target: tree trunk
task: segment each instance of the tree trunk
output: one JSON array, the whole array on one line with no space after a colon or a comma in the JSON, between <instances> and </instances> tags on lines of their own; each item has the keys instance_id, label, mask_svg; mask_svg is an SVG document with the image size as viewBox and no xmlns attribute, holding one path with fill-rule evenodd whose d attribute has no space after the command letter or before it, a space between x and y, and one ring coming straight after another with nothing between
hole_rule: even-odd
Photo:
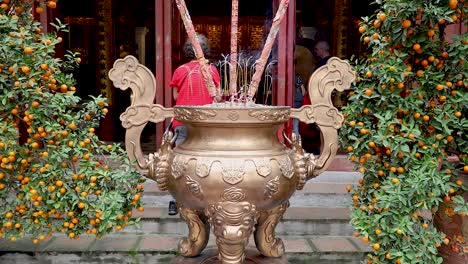
<instances>
[{"instance_id":1,"label":"tree trunk","mask_svg":"<svg viewBox=\"0 0 468 264\"><path fill-rule=\"evenodd\" d=\"M443 202L436 213L435 218L435 225L437 229L445 233L450 242L449 244L443 244L439 249L439 256L444 258L443 264L464 264L468 263L468 216L463 216L453 213L453 202ZM466 185L468 182L468 173L460 173L458 179L462 180ZM468 201L468 192L461 193L464 197L465 201Z\"/></svg>"}]
</instances>

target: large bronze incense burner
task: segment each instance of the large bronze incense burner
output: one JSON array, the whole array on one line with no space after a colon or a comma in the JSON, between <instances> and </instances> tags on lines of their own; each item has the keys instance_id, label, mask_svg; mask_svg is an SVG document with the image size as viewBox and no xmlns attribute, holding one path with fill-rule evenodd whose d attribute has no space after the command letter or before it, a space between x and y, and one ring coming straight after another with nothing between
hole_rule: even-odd
<instances>
[{"instance_id":1,"label":"large bronze incense burner","mask_svg":"<svg viewBox=\"0 0 468 264\"><path fill-rule=\"evenodd\" d=\"M307 181L326 169L335 156L338 147L337 132L344 118L332 104L331 95L334 89L341 91L348 89L355 76L348 63L337 58L331 58L326 65L315 71L309 81L308 90L313 104L296 109L285 106L268 106L253 104L261 76L288 6L290 0L281 0L260 56L256 62L255 72L250 82L248 92L238 98L237 75L237 33L239 0L232 0L229 100L223 103L216 102L220 92L215 86L184 0L175 0L200 67L200 71L214 103L202 106L178 106L169 109L152 103L156 93L154 75L131 55L116 61L109 75L115 86L122 89L132 88L133 94L132 104L121 116L122 124L126 129L126 150L132 160L136 160L140 170L155 181L161 190L168 190L176 199L181 217L188 223L189 235L180 241L178 248L180 255L187 257L198 256L208 243L211 225L218 248L218 261L223 264L242 264L245 259L245 249L252 233L258 250L266 257L281 257L284 253L284 243L275 237L275 228L289 205L288 201L294 191L302 189ZM140 146L141 132L148 122L161 122L168 118L174 118L187 125L188 135L183 143L174 148L175 135L168 130L164 135L159 151L145 159ZM322 153L318 159L302 150L300 137L293 135L291 140L284 134L285 141L289 143L290 149L278 139L278 129L291 118L297 118L307 123L316 123L321 130L324 139Z\"/></svg>"},{"instance_id":2,"label":"large bronze incense burner","mask_svg":"<svg viewBox=\"0 0 468 264\"><path fill-rule=\"evenodd\" d=\"M332 104L330 97L334 89L341 91L348 88L355 77L348 63L337 58L331 58L327 64L316 71L309 80L308 89L313 104L296 109L285 106L268 106L227 102L201 106L177 106L169 109L152 103L156 92L154 75L133 57L129 56L116 61L109 75L115 86L122 89L131 88L133 93L132 105L121 116L122 124L126 129L126 148L130 158L137 161L138 168L150 178L155 180L161 190L168 190L176 199L181 216L188 223L189 235L180 241L178 249L182 256L191 257L199 255L207 244L211 225L218 247L220 264L242 264L245 257L244 251L250 237L253 233L257 248L265 257L281 257L284 252L283 242L275 236L275 228L288 206L288 201L294 191L302 189L307 181L326 169L335 156L337 148L337 129L342 125L343 117ZM158 152L145 158L140 147L141 132L148 122L160 122L172 117L183 122L188 128L188 138L179 146L173 147L174 135L169 131L164 134L163 142ZM317 158L301 149L300 137L285 138L289 148L278 139L278 129L291 118L297 118L308 123L317 123L323 133L323 153Z\"/></svg>"}]
</instances>

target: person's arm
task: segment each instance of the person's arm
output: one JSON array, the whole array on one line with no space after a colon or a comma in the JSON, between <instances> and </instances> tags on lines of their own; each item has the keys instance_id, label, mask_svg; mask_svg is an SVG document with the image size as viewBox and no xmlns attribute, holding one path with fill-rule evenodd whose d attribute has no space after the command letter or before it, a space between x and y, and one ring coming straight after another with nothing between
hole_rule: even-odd
<instances>
[{"instance_id":1,"label":"person's arm","mask_svg":"<svg viewBox=\"0 0 468 264\"><path fill-rule=\"evenodd\" d=\"M172 87L174 101L175 100L176 102L179 94L177 90L177 87Z\"/></svg>"},{"instance_id":2,"label":"person's arm","mask_svg":"<svg viewBox=\"0 0 468 264\"><path fill-rule=\"evenodd\" d=\"M215 98L216 102L220 102L222 98L222 91L220 87L220 77L219 73L216 68L212 65L211 64L212 75L213 81L215 85L216 89L216 94Z\"/></svg>"},{"instance_id":3,"label":"person's arm","mask_svg":"<svg viewBox=\"0 0 468 264\"><path fill-rule=\"evenodd\" d=\"M220 102L222 98L222 92L219 86L217 87L216 88L216 97L215 95L216 102Z\"/></svg>"},{"instance_id":4,"label":"person's arm","mask_svg":"<svg viewBox=\"0 0 468 264\"><path fill-rule=\"evenodd\" d=\"M178 86L179 88L182 84L183 77L182 76L182 70L186 68L183 67L178 67L174 72L170 83L169 86L171 90L172 88L172 94L175 101L177 101L179 93L178 90Z\"/></svg>"}]
</instances>

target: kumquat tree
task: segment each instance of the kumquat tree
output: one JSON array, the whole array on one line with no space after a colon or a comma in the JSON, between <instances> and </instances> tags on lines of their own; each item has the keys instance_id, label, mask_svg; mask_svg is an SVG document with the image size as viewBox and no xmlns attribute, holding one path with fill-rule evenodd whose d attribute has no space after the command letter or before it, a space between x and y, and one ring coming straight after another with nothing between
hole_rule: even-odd
<instances>
[{"instance_id":1,"label":"kumquat tree","mask_svg":"<svg viewBox=\"0 0 468 264\"><path fill-rule=\"evenodd\" d=\"M41 33L41 26L33 17L33 12L43 12L46 8L56 8L56 1L48 0L44 6L39 6L33 10L32 1L24 0L0 0L0 205L0 237L14 241L22 237L29 237L37 244L55 232L62 232L71 238L77 238L82 234L94 234L99 237L113 231L117 231L137 220L131 218L133 208L141 210L142 178L129 162L124 150L118 144L108 145L98 139L94 128L107 111L106 106L106 99L100 96L83 103L75 93L75 80L69 72L74 67L78 66L79 60L76 54L68 53L63 60L56 57L54 52L56 45L60 45L61 39L56 33ZM67 29L58 21L55 26L58 31Z\"/></svg>"},{"instance_id":2,"label":"kumquat tree","mask_svg":"<svg viewBox=\"0 0 468 264\"><path fill-rule=\"evenodd\" d=\"M438 230L434 224L434 218L442 203L450 204L443 213L448 216L466 218L468 207L463 195L468 189L468 181L460 179L460 175L468 173L468 78L468 34L447 37L446 30L448 26L466 20L468 5L464 0L380 0L373 3L378 5L378 9L373 16L363 18L359 28L367 54L353 62L358 76L350 95L348 105L343 108L346 119L341 135L343 147L349 151L349 157L363 175L359 185L350 190L353 202L351 221L357 235L374 249L367 256L367 263L443 263L439 254L441 246L447 246L456 254L463 254L463 246L468 237L459 236L451 237Z\"/></svg>"}]
</instances>

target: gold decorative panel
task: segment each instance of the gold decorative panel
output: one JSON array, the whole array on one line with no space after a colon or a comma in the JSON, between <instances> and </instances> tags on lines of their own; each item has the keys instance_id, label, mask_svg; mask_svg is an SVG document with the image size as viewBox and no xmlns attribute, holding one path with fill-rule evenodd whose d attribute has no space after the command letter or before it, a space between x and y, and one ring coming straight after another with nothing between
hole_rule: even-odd
<instances>
[{"instance_id":1,"label":"gold decorative panel","mask_svg":"<svg viewBox=\"0 0 468 264\"><path fill-rule=\"evenodd\" d=\"M243 45L244 41L244 40L243 36L246 35L247 29L247 25L245 24L239 24L238 27L238 49L240 50L246 47Z\"/></svg>"},{"instance_id":2,"label":"gold decorative panel","mask_svg":"<svg viewBox=\"0 0 468 264\"><path fill-rule=\"evenodd\" d=\"M211 47L211 58L219 59L221 54L230 54L230 25L231 21L230 17L193 17L194 27L196 32L204 34L208 37ZM261 50L266 29L265 25L267 18L265 17L239 17L238 34L238 45L239 51L245 50L254 51L260 51ZM186 33L181 22L181 39L186 39Z\"/></svg>"},{"instance_id":3,"label":"gold decorative panel","mask_svg":"<svg viewBox=\"0 0 468 264\"><path fill-rule=\"evenodd\" d=\"M91 17L65 17L64 20L65 23L69 25L97 25L97 22L95 18Z\"/></svg>"},{"instance_id":4,"label":"gold decorative panel","mask_svg":"<svg viewBox=\"0 0 468 264\"><path fill-rule=\"evenodd\" d=\"M250 28L249 36L250 38L250 48L255 49L261 49L263 41L263 37L264 35L265 29L263 25L251 25Z\"/></svg>"},{"instance_id":5,"label":"gold decorative panel","mask_svg":"<svg viewBox=\"0 0 468 264\"><path fill-rule=\"evenodd\" d=\"M194 28L196 32L203 32L203 25L201 24L194 24ZM185 31L182 32L185 33Z\"/></svg>"},{"instance_id":6,"label":"gold decorative panel","mask_svg":"<svg viewBox=\"0 0 468 264\"><path fill-rule=\"evenodd\" d=\"M102 94L107 97L109 105L113 104L112 103L112 84L107 75L107 74L112 67L113 49L113 31L112 8L112 0L100 0L97 4L98 10L98 14L99 36L100 40L99 45L99 68L100 78L99 83Z\"/></svg>"},{"instance_id":7,"label":"gold decorative panel","mask_svg":"<svg viewBox=\"0 0 468 264\"><path fill-rule=\"evenodd\" d=\"M222 25L218 24L210 24L212 25L207 25L207 36L210 42L211 48L214 50L220 50L222 47L221 40L222 42L222 29L223 29Z\"/></svg>"},{"instance_id":8,"label":"gold decorative panel","mask_svg":"<svg viewBox=\"0 0 468 264\"><path fill-rule=\"evenodd\" d=\"M334 7L335 9L334 13L333 28L335 28L333 34L333 38L336 42L333 48L333 53L338 57L347 57L347 48L349 31L348 29L350 21L349 22L350 7L351 1L347 0L334 0Z\"/></svg>"}]
</instances>

